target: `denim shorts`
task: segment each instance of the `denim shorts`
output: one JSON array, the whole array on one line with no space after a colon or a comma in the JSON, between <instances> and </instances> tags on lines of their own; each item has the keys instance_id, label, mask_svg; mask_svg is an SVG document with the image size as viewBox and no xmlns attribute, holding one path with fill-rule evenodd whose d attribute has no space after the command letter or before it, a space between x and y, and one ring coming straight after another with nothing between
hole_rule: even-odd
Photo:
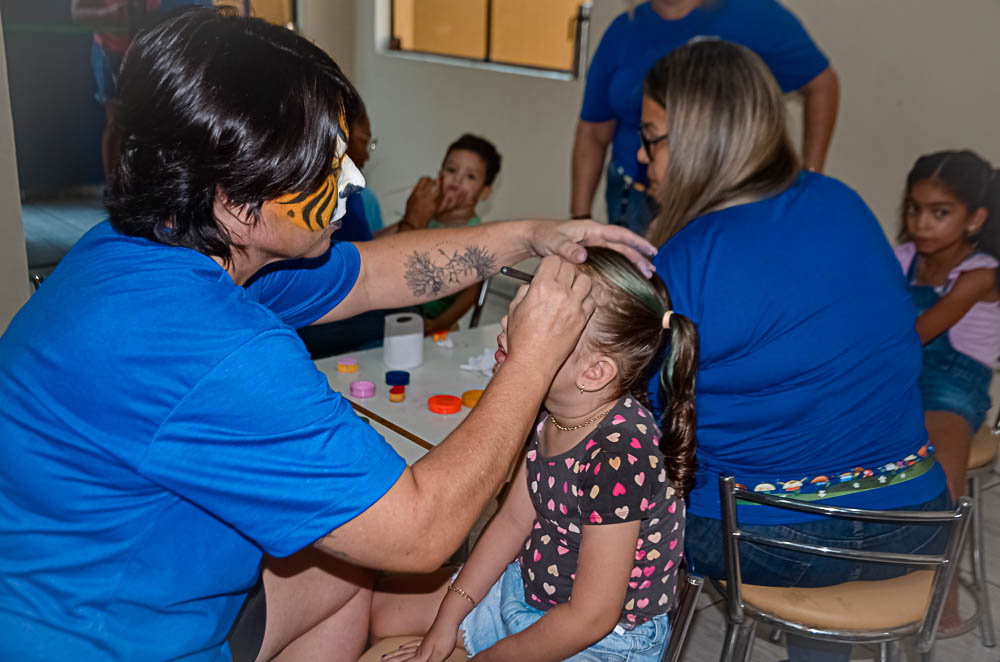
<instances>
[{"instance_id":1,"label":"denim shorts","mask_svg":"<svg viewBox=\"0 0 1000 662\"><path fill-rule=\"evenodd\" d=\"M461 624L467 653L471 657L488 648L501 639L524 630L540 619L545 613L527 604L524 599L524 592L519 561L509 565L502 576L483 599L466 617ZM662 614L631 630L625 630L619 626L602 639L587 649L567 659L567 662L658 662L661 658L668 640L670 628L667 614Z\"/></svg>"},{"instance_id":2,"label":"denim shorts","mask_svg":"<svg viewBox=\"0 0 1000 662\"><path fill-rule=\"evenodd\" d=\"M968 423L971 431L974 435L982 425L991 403L989 391L992 374L991 369L974 359L956 350L946 351L930 351L926 347L923 356L923 367L919 382L924 411L948 411L961 415Z\"/></svg>"}]
</instances>

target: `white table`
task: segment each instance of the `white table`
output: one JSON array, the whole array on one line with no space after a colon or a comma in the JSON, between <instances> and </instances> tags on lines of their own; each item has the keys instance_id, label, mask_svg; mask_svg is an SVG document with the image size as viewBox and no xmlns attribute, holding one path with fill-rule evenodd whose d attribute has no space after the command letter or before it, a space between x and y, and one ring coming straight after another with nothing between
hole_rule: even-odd
<instances>
[{"instance_id":1,"label":"white table","mask_svg":"<svg viewBox=\"0 0 1000 662\"><path fill-rule=\"evenodd\" d=\"M389 369L384 364L382 347L318 360L315 364L327 377L331 387L349 400L358 414L368 419L372 426L411 464L447 437L465 418L470 410L465 407L455 414L443 415L430 412L426 404L432 395L445 394L460 397L467 390L484 389L490 378L482 373L459 369L470 357L482 354L485 347L495 351L499 325L493 324L473 329L450 333L448 337L454 341L454 348L448 349L438 346L429 338L424 339L423 364L410 370L410 383L406 388L405 399L402 403L391 402L388 397L389 387L385 382L385 374ZM361 399L350 395L350 383L356 380L368 380L376 384L376 395L371 398ZM356 373L337 372L337 360L347 356L357 357L359 369Z\"/></svg>"}]
</instances>

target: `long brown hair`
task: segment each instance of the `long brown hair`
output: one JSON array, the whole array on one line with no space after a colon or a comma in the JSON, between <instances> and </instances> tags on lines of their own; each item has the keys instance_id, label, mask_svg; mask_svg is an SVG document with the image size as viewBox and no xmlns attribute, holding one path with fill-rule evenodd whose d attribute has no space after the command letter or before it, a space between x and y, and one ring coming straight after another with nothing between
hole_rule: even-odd
<instances>
[{"instance_id":1,"label":"long brown hair","mask_svg":"<svg viewBox=\"0 0 1000 662\"><path fill-rule=\"evenodd\" d=\"M665 406L661 421L660 448L664 455L667 474L680 495L686 495L692 486L696 465L696 416L694 399L695 381L698 358L698 335L694 323L684 315L672 313L668 330L662 327L663 315L673 307L664 282L656 274L649 280L624 256L608 248L588 248L588 259L581 267L594 280L600 304L588 330L588 341L593 348L616 359L618 366L618 397L630 392L649 408L648 383L658 372Z\"/></svg>"},{"instance_id":2,"label":"long brown hair","mask_svg":"<svg viewBox=\"0 0 1000 662\"><path fill-rule=\"evenodd\" d=\"M779 88L771 72L758 56L743 46L719 40L703 40L684 45L657 62L644 79L644 94L664 108L667 114L669 159L665 180L659 187L658 194L661 210L650 229L650 241L660 246L693 219L719 206L740 198L757 199L783 191L791 185L801 169L800 161L787 133L785 109Z\"/></svg>"}]
</instances>

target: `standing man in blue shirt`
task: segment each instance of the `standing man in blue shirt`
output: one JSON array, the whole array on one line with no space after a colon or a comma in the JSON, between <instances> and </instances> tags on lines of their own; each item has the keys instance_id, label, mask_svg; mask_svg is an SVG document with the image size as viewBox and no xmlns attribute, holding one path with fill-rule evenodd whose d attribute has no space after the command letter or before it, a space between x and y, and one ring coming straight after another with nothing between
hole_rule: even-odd
<instances>
[{"instance_id":1,"label":"standing man in blue shirt","mask_svg":"<svg viewBox=\"0 0 1000 662\"><path fill-rule=\"evenodd\" d=\"M804 97L802 157L805 168L821 173L836 120L839 95L838 80L826 57L816 46L796 17L775 0L651 0L616 18L606 31L589 66L581 113L577 126L572 161L571 215L576 218L589 218L609 144L612 152L607 170L605 196L609 221L644 234L652 218L645 167L637 161L643 77L653 64L672 50L696 38L720 39L741 44L756 52L770 68L783 92L800 91Z\"/></svg>"},{"instance_id":2,"label":"standing man in blue shirt","mask_svg":"<svg viewBox=\"0 0 1000 662\"><path fill-rule=\"evenodd\" d=\"M368 568L422 572L437 567L459 544L520 450L555 371L574 346L593 308L589 281L571 263L585 260L585 245L609 245L629 255L649 273L652 246L619 227L537 221L419 232L358 244L331 241L348 195L364 181L346 154L349 123L357 114L358 94L328 55L285 28L203 7L173 16L133 41L120 76L122 141L106 196L110 219L85 235L0 336L0 660L178 660L357 659L365 644L370 598ZM546 257L508 322L509 353L474 411L444 442L411 467L329 387L294 332L297 326L346 318L366 310L416 304L459 290L530 254Z\"/></svg>"}]
</instances>

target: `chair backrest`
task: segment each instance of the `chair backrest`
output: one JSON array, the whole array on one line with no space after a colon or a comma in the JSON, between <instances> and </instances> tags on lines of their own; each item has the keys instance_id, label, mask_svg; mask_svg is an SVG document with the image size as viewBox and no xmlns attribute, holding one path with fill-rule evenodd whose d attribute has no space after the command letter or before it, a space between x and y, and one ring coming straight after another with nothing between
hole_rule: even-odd
<instances>
[{"instance_id":1,"label":"chair backrest","mask_svg":"<svg viewBox=\"0 0 1000 662\"><path fill-rule=\"evenodd\" d=\"M962 497L954 511L880 511L835 507L781 496L751 492L737 487L733 476L719 475L719 487L724 534L724 549L728 578L726 585L729 621L741 624L744 619L741 586L742 581L739 557L739 544L753 543L822 556L911 567L930 568L934 570L931 601L917 635L917 650L927 652L932 646L947 592L956 574L961 551L971 522L969 515L973 507L972 499ZM740 529L737 514L737 499L768 506L840 519L901 524L937 524L948 527L948 539L944 552L937 555L865 551L808 544L754 534Z\"/></svg>"},{"instance_id":2,"label":"chair backrest","mask_svg":"<svg viewBox=\"0 0 1000 662\"><path fill-rule=\"evenodd\" d=\"M479 326L480 320L484 307L491 279L486 279L481 283L476 303L473 309L469 324L469 328L476 328Z\"/></svg>"},{"instance_id":3,"label":"chair backrest","mask_svg":"<svg viewBox=\"0 0 1000 662\"><path fill-rule=\"evenodd\" d=\"M671 624L670 635L661 662L678 662L680 658L692 618L696 609L698 598L703 588L704 580L699 577L687 575L680 588L678 601L673 610L670 617Z\"/></svg>"}]
</instances>

